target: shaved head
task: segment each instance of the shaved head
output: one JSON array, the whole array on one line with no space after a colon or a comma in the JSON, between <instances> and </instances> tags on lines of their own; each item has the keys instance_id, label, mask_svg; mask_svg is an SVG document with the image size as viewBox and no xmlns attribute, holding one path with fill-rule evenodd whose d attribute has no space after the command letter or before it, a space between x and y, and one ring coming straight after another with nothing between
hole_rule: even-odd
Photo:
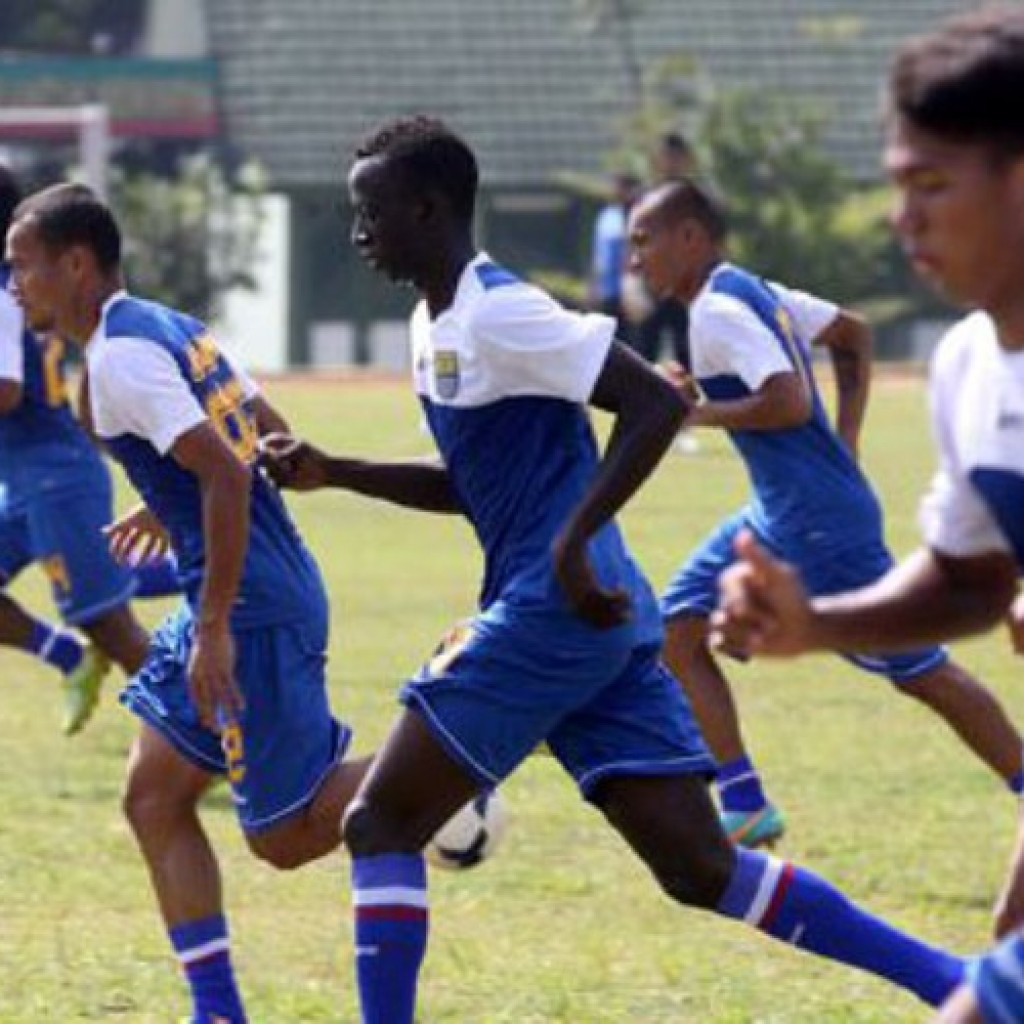
<instances>
[{"instance_id":1,"label":"shaved head","mask_svg":"<svg viewBox=\"0 0 1024 1024\"><path fill-rule=\"evenodd\" d=\"M722 204L708 191L690 179L680 179L656 187L644 197L643 204L657 223L666 226L671 226L686 220L696 221L714 242L722 243L728 234L727 218Z\"/></svg>"}]
</instances>

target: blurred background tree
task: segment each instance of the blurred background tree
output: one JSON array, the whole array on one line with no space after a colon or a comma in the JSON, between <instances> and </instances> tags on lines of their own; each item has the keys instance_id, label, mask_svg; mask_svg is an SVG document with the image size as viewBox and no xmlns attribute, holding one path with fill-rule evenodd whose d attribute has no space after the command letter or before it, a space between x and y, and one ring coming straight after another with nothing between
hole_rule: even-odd
<instances>
[{"instance_id":1,"label":"blurred background tree","mask_svg":"<svg viewBox=\"0 0 1024 1024\"><path fill-rule=\"evenodd\" d=\"M124 53L131 49L143 29L146 12L146 0L47 0L46 4L35 0L1 0L0 5L0 51L32 52L50 54L75 55Z\"/></svg>"},{"instance_id":2,"label":"blurred background tree","mask_svg":"<svg viewBox=\"0 0 1024 1024\"><path fill-rule=\"evenodd\" d=\"M880 328L912 316L936 313L942 307L909 273L887 222L889 198L887 187L853 181L822 146L823 129L834 112L792 97L751 89L718 90L693 56L683 51L644 68L637 59L633 24L644 8L644 0L576 0L583 31L605 34L621 55L623 85L631 105L617 129L619 140L604 160L609 173L626 170L649 176L649 158L664 131L682 131L697 152L700 174L724 200L731 218L731 257L757 272L858 308ZM607 199L608 183L568 176L563 180L583 195ZM578 282L558 281L560 294L573 297L583 294Z\"/></svg>"},{"instance_id":3,"label":"blurred background tree","mask_svg":"<svg viewBox=\"0 0 1024 1024\"><path fill-rule=\"evenodd\" d=\"M255 164L244 165L230 177L212 155L204 152L182 159L173 178L142 168L114 168L111 186L111 202L122 223L126 238L126 263L130 287L154 299L185 310L207 321L221 313L226 292L234 287L255 287L253 274L262 219L263 176Z\"/></svg>"}]
</instances>

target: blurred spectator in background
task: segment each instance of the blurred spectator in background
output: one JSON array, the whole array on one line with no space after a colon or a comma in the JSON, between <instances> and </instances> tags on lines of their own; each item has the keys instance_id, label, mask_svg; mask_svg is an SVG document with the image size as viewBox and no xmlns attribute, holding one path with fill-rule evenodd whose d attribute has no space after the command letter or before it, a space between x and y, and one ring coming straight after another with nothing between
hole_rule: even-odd
<instances>
[{"instance_id":1,"label":"blurred spectator in background","mask_svg":"<svg viewBox=\"0 0 1024 1024\"><path fill-rule=\"evenodd\" d=\"M629 210L640 194L642 185L639 176L625 171L614 175L611 201L601 208L595 221L593 234L590 287L591 306L617 320L616 337L633 345L635 330L623 313L623 288L627 257L626 227Z\"/></svg>"}]
</instances>

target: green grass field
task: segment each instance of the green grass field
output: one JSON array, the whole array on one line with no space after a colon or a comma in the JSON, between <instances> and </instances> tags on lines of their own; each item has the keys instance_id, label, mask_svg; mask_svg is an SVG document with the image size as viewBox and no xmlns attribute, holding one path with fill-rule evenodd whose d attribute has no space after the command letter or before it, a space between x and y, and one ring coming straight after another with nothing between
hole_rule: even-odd
<instances>
[{"instance_id":1,"label":"green grass field","mask_svg":"<svg viewBox=\"0 0 1024 1024\"><path fill-rule=\"evenodd\" d=\"M421 1020L427 1024L545 1024L910 1022L927 1020L928 1010L886 983L792 952L748 931L680 908L664 899L595 812L582 803L550 758L534 758L505 787L512 817L507 843L493 861L475 872L434 877L431 946L422 981ZM1012 798L926 712L831 657L745 667L734 674L750 743L775 799L786 810L792 830L779 852L820 871L873 909L935 942L967 952L987 943L990 905L1010 849L1016 812ZM88 731L70 742L58 735L59 702L53 674L20 654L0 652L4 712L0 742L0 1023L85 1021L170 1022L187 1015L185 994L119 806L124 757L134 725L116 703L117 680ZM356 750L369 751L379 741L394 710L394 691L449 624L473 608L479 561L473 536L461 521L406 512L341 494L298 496L290 504L325 570L334 605L330 681L335 709L357 729ZM347 869L342 855L290 875L278 875L248 855L222 793L213 795L205 816L221 852L238 969L254 1023L355 1021ZM723 438L707 436L697 457L670 456L624 518L633 547L658 587L708 528L746 493L740 467ZM414 401L401 384L269 384L268 393L299 429L333 449L401 456L427 451ZM865 443L865 461L888 509L891 545L902 554L916 544L915 503L932 465L920 382L890 381L877 386ZM1024 689L1003 637L961 647L962 660L989 681L1024 720ZM41 576L34 569L14 588L34 609L51 612ZM149 603L141 611L152 622L167 606Z\"/></svg>"}]
</instances>

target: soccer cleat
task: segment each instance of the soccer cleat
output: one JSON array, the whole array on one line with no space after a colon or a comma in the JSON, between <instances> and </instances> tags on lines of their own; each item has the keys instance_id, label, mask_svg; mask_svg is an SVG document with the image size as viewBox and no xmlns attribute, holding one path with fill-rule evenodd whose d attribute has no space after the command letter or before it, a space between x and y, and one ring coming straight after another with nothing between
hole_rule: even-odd
<instances>
[{"instance_id":1,"label":"soccer cleat","mask_svg":"<svg viewBox=\"0 0 1024 1024\"><path fill-rule=\"evenodd\" d=\"M772 804L766 804L762 809L752 812L722 812L721 822L730 840L734 843L751 849L767 845L772 845L785 833L785 821L781 813Z\"/></svg>"},{"instance_id":2,"label":"soccer cleat","mask_svg":"<svg viewBox=\"0 0 1024 1024\"><path fill-rule=\"evenodd\" d=\"M64 677L63 685L64 701L64 714L62 730L65 735L70 736L80 731L91 716L98 703L100 690L104 679L111 667L110 659L92 644L85 648L80 664L71 672Z\"/></svg>"}]
</instances>

